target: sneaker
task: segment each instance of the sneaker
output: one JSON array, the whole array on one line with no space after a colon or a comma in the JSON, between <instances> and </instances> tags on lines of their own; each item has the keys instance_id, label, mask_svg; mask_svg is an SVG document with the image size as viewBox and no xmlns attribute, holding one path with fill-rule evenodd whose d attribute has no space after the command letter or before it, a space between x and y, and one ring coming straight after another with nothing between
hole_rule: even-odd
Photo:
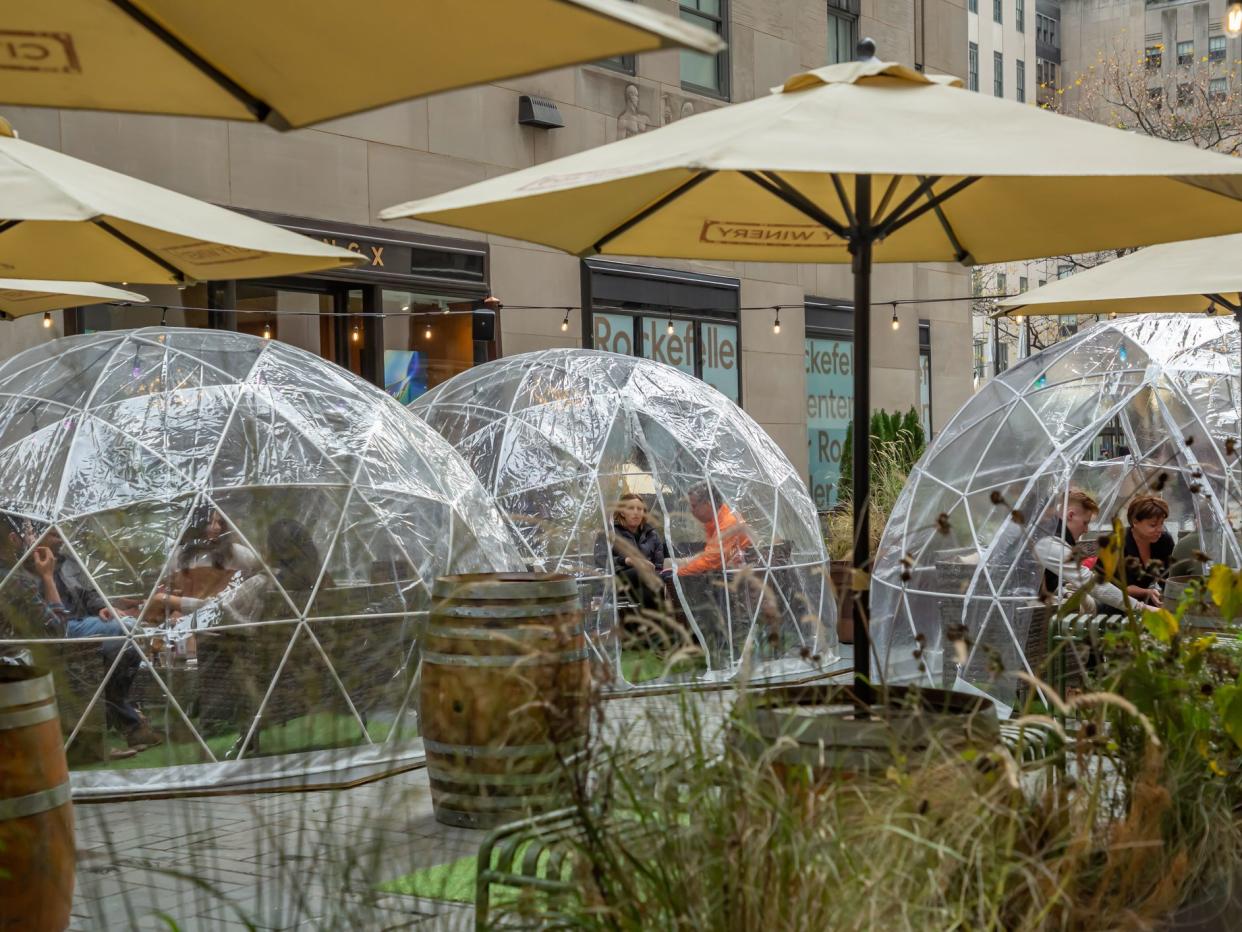
<instances>
[{"instance_id":1,"label":"sneaker","mask_svg":"<svg viewBox=\"0 0 1242 932\"><path fill-rule=\"evenodd\" d=\"M123 748L118 748L110 749L107 755L109 760L115 761L133 757L138 753L138 749L131 747Z\"/></svg>"},{"instance_id":2,"label":"sneaker","mask_svg":"<svg viewBox=\"0 0 1242 932\"><path fill-rule=\"evenodd\" d=\"M162 736L143 724L130 729L126 735L127 746L137 752L162 744L163 740Z\"/></svg>"}]
</instances>

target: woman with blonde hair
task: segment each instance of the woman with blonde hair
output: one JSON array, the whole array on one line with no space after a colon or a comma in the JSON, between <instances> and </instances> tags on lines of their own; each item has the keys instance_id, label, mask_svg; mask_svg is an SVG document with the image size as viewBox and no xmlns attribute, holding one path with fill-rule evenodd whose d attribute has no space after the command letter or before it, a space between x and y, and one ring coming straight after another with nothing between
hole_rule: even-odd
<instances>
[{"instance_id":1,"label":"woman with blonde hair","mask_svg":"<svg viewBox=\"0 0 1242 932\"><path fill-rule=\"evenodd\" d=\"M616 579L618 596L628 596L630 600L646 609L659 610L663 607L663 587L659 574L669 554L665 543L658 531L647 519L647 509L643 498L634 492L621 495L614 511L612 532L600 536L595 545L595 563L602 568L608 565L609 551Z\"/></svg>"}]
</instances>

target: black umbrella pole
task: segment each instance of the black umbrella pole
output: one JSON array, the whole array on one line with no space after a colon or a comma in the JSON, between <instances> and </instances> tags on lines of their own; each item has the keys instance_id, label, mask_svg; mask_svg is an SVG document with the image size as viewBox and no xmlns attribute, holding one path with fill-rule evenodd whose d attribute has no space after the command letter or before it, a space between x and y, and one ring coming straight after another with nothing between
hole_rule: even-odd
<instances>
[{"instance_id":1,"label":"black umbrella pole","mask_svg":"<svg viewBox=\"0 0 1242 932\"><path fill-rule=\"evenodd\" d=\"M870 494L870 408L871 276L873 243L870 225L871 211L871 177L859 174L855 180L855 198L854 211L858 226L852 246L854 282L854 382L852 469L853 473L852 501L853 505L853 565L855 569L853 585L854 608L853 619L854 638L853 645L855 689L860 699L869 705L872 700L870 669L869 602L869 585L861 584L870 570L869 498Z\"/></svg>"}]
</instances>

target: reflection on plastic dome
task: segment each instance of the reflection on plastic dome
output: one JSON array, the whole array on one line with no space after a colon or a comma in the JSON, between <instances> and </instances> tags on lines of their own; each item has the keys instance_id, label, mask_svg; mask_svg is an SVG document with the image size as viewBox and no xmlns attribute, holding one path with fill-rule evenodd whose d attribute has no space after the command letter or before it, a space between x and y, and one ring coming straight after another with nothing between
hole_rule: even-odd
<instances>
[{"instance_id":1,"label":"reflection on plastic dome","mask_svg":"<svg viewBox=\"0 0 1242 932\"><path fill-rule=\"evenodd\" d=\"M420 398L412 407L458 449L492 494L530 566L576 575L589 611L588 631L597 660L618 686L691 670L666 662L678 644L698 644L699 675L711 678L734 676L745 658L758 678L806 674L836 658L835 612L818 518L803 481L770 437L744 412L711 386L671 367L643 359L590 350L551 350L505 358L462 373ZM637 506L657 536L639 530L635 557L620 544L615 524ZM676 574L663 580L648 570L665 556L677 564ZM653 621L671 609L674 622L664 631Z\"/></svg>"},{"instance_id":2,"label":"reflection on plastic dome","mask_svg":"<svg viewBox=\"0 0 1242 932\"><path fill-rule=\"evenodd\" d=\"M1232 319L1159 316L1104 322L1025 360L987 383L956 415L919 461L884 530L873 583L873 637L888 679L981 690L1011 704L1022 688L1016 675L1029 667L1032 608L1038 604L1043 570L1034 553L1038 540L1061 532L1070 489L1083 489L1101 505L1096 527L1107 529L1133 496L1158 490L1171 508L1167 526L1174 538L1187 537L1213 560L1242 566L1237 539L1229 530L1239 515L1238 459L1232 438L1238 437L1238 330ZM952 625L964 625L972 645L964 666L942 635ZM916 656L921 634L926 648ZM1086 534L1087 548L1098 535Z\"/></svg>"},{"instance_id":3,"label":"reflection on plastic dome","mask_svg":"<svg viewBox=\"0 0 1242 932\"><path fill-rule=\"evenodd\" d=\"M335 778L350 780L390 768L417 751L411 689L416 614L428 609L431 580L442 573L512 569L520 564L498 515L470 470L442 438L378 389L335 366L286 344L220 331L150 328L66 338L20 354L0 366L0 656L30 656L53 671L76 793L160 791L212 784L304 784L331 765Z\"/></svg>"}]
</instances>

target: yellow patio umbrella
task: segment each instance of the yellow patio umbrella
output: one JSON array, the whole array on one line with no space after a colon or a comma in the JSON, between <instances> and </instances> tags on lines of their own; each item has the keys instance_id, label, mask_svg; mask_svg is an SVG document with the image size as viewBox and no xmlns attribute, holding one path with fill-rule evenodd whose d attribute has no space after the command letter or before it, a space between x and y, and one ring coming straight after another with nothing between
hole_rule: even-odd
<instances>
[{"instance_id":1,"label":"yellow patio umbrella","mask_svg":"<svg viewBox=\"0 0 1242 932\"><path fill-rule=\"evenodd\" d=\"M13 319L51 310L109 302L145 303L148 299L140 294L92 282L0 279L0 319Z\"/></svg>"},{"instance_id":2,"label":"yellow patio umbrella","mask_svg":"<svg viewBox=\"0 0 1242 932\"><path fill-rule=\"evenodd\" d=\"M1242 161L1057 115L1044 110L961 89L957 79L930 77L906 67L869 58L793 76L772 95L692 117L648 133L381 212L385 219L412 218L546 244L580 256L595 254L789 262L851 262L855 275L855 424L869 423L870 281L872 262L996 262L1242 231ZM855 566L868 567L869 437L861 431L853 446ZM869 662L865 592L856 614L855 671L865 691Z\"/></svg>"},{"instance_id":3,"label":"yellow patio umbrella","mask_svg":"<svg viewBox=\"0 0 1242 932\"><path fill-rule=\"evenodd\" d=\"M8 124L0 119L0 274L31 279L182 284L193 281L290 275L354 265L362 259L359 255L16 138Z\"/></svg>"},{"instance_id":4,"label":"yellow patio umbrella","mask_svg":"<svg viewBox=\"0 0 1242 932\"><path fill-rule=\"evenodd\" d=\"M615 56L680 46L712 54L725 46L716 34L635 3L618 0L352 0L348 3L302 0L42 0L6 4L0 53L0 104L156 113L264 122L278 129L295 128L423 95Z\"/></svg>"},{"instance_id":5,"label":"yellow patio umbrella","mask_svg":"<svg viewBox=\"0 0 1242 932\"><path fill-rule=\"evenodd\" d=\"M1154 313L1235 313L1242 303L1242 235L1228 235L1152 246L1001 301L994 317L1049 316Z\"/></svg>"}]
</instances>

